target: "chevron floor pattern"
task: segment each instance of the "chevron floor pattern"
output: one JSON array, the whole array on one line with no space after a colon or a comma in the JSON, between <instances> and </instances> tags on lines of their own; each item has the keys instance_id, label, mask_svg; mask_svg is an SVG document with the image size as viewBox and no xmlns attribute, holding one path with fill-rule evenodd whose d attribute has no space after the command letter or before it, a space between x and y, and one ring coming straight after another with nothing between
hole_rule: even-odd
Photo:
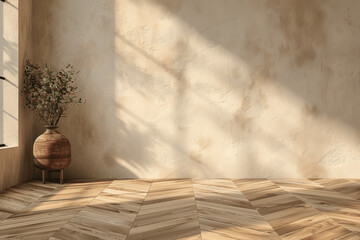
<instances>
[{"instance_id":1,"label":"chevron floor pattern","mask_svg":"<svg viewBox=\"0 0 360 240\"><path fill-rule=\"evenodd\" d=\"M231 239L268 240L277 239L325 239L360 239L360 180L356 179L209 179L205 180L185 179L125 179L123 180L90 180L74 181L61 185L56 183L42 184L38 181L31 181L15 186L0 193L0 239L116 239L133 240L212 239L216 240Z\"/></svg>"}]
</instances>

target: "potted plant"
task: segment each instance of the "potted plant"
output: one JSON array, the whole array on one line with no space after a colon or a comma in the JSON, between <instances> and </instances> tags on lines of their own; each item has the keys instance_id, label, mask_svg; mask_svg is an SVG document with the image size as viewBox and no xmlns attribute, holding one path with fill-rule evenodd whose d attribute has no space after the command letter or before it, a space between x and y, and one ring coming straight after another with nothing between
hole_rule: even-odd
<instances>
[{"instance_id":1,"label":"potted plant","mask_svg":"<svg viewBox=\"0 0 360 240\"><path fill-rule=\"evenodd\" d=\"M33 64L28 59L25 64L24 83L22 93L25 97L26 106L31 110L37 113L39 117L45 124L46 131L35 140L33 147L34 162L36 167L42 169L42 179L45 184L45 170L60 170L60 183L63 183L63 170L71 163L71 148L69 140L57 131L59 120L70 105L83 103L82 99L77 96L77 87L75 83L78 71L73 70L73 66L69 64L64 68L57 71L52 70L46 63L43 69L39 65Z\"/></svg>"}]
</instances>

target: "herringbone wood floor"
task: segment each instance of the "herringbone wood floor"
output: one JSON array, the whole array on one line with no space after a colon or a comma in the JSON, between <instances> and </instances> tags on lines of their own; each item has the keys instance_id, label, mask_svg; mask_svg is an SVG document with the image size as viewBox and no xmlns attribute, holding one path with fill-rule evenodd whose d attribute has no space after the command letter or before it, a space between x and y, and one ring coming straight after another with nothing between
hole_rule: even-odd
<instances>
[{"instance_id":1,"label":"herringbone wood floor","mask_svg":"<svg viewBox=\"0 0 360 240\"><path fill-rule=\"evenodd\" d=\"M32 181L18 185L5 191L0 194L0 239L16 238L27 239L150 239L158 240L185 239L256 239L360 239L360 180L352 179L213 179L206 180L176 179L149 180L139 179L135 180L94 181L67 183L63 185L51 183L44 185L37 181Z\"/></svg>"}]
</instances>

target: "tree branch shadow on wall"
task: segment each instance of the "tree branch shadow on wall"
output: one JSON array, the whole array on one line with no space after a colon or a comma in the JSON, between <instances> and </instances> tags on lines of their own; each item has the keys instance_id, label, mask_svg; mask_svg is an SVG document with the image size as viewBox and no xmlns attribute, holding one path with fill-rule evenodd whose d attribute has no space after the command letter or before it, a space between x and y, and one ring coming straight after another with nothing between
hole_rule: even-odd
<instances>
[{"instance_id":1,"label":"tree branch shadow on wall","mask_svg":"<svg viewBox=\"0 0 360 240\"><path fill-rule=\"evenodd\" d=\"M123 105L118 103L118 109L124 114L131 117L133 119L138 123L148 129L149 133L146 137L151 142L159 141L167 145L189 159L193 165L198 166L197 171L201 172L200 176L213 177L218 177L223 175L218 169L212 168L206 164L206 159L195 159L200 156L193 156L183 147L181 138L173 138L167 135L163 129L158 129L143 119L132 112ZM129 47L144 57L149 61L155 64L164 71L171 75L175 80L179 82L177 86L177 91L190 91L184 86L186 85L184 76L170 65L166 65L158 60L149 53L146 52L138 47L124 36L117 34L116 36ZM261 176L261 166L257 161L257 153L250 144L247 147L247 153L245 154L247 157L241 167L247 170L246 177L252 177ZM237 141L246 141L247 137L249 137L250 132L244 128L244 121L240 121L240 124L236 125L231 124L228 126L218 126L224 128L224 131L232 132ZM276 151L282 144L264 132L255 132L256 137L260 139L266 139L267 144ZM169 175L174 176L186 176L191 173L191 166L179 164ZM148 80L152 78L151 76L135 66L127 62L125 66L137 72L135 75L139 76L140 78ZM138 158L124 158L127 162L129 159L130 166L138 166L139 162L144 163L143 158L136 157ZM142 85L132 82L132 88L139 92L142 92ZM212 104L211 100L205 95L201 95L196 92L191 92L208 102L208 104ZM119 146L116 154L112 154L112 157L108 158L108 161L122 155L121 151L118 150L124 147ZM216 110L222 114L226 113L224 109L220 108L219 106L213 105ZM216 117L209 113L208 120L213 121L217 124ZM124 130L128 133L124 136L124 140L136 132ZM119 116L118 122L122 122L122 126L118 129L127 129ZM278 164L277 174L282 171L281 164ZM239 121L236 115L232 121ZM181 124L181 119L176 123L179 127ZM134 134L138 137L143 137L146 135ZM177 102L181 102L182 98L177 98ZM148 146L141 144L137 146ZM151 149L151 147L147 147L146 149ZM146 172L146 167L144 167L145 172ZM119 143L120 145L125 143Z\"/></svg>"},{"instance_id":2,"label":"tree branch shadow on wall","mask_svg":"<svg viewBox=\"0 0 360 240\"><path fill-rule=\"evenodd\" d=\"M215 45L223 48L233 55L246 62L249 67L252 78L249 84L249 93L253 87L260 89L269 84L282 86L291 92L303 102L303 125L299 128L305 130L311 127L311 119L329 119L329 121L338 121L356 130L356 137L359 141L359 135L360 117L360 109L356 106L360 98L356 93L360 89L358 71L351 63L359 57L359 47L354 38L338 38L325 27L335 23L325 14L328 6L321 5L320 1L278 1L254 2L242 1L223 1L220 7L217 1L197 2L191 4L186 1L171 1L153 0L154 5L159 5L172 13L206 39ZM316 141L322 140L309 131L304 134L300 131L294 134L301 137L297 147L302 150L296 153L298 157L297 163L301 172L305 177L312 173L316 176L326 176L326 169L321 166L324 156L319 154L316 148ZM351 24L351 17L349 13L344 13L344 19L334 19L334 21L348 21L348 28L343 31L346 35L350 33L357 27ZM256 133L264 136L263 142L270 145L277 144L275 139L260 130ZM265 31L270 23L278 25L278 32ZM340 70L336 60L341 54L343 62L349 63ZM334 46L343 46L343 51L333 52ZM250 101L257 101L256 97L250 95ZM253 13L257 11L262 12L263 16ZM243 42L243 46L236 45L237 42ZM250 155L257 153L255 149ZM224 83L230 80L223 79ZM242 34L234 34L235 31ZM238 94L244 94L240 90Z\"/></svg>"},{"instance_id":3,"label":"tree branch shadow on wall","mask_svg":"<svg viewBox=\"0 0 360 240\"><path fill-rule=\"evenodd\" d=\"M208 119L236 140L244 142L250 139L258 140L274 152L286 147L286 139L275 138L271 132L266 132L254 123L255 118L262 117L261 111L269 107L267 96L266 87L277 86L286 89L299 99L302 105L301 126L294 130L297 151L292 152L289 161L295 162L302 176L324 177L328 171L320 164L324 156L319 153L316 142L322 142L327 135L314 136L313 119L336 120L357 130L359 118L353 117L360 114L356 106L357 98L347 92L354 92L358 89L356 72L350 67L344 69L344 75L337 71L331 50L332 44L349 46L343 52L349 59L356 58L357 51L352 51L357 45L350 40L333 38L325 29L328 19L323 6L317 1L267 1L262 5L255 1L224 1L219 8L218 1L197 2L152 0L152 2L168 10L215 46L223 49L247 64L250 72L246 88L235 68L233 79L217 76L224 84L231 84L241 99L238 103L238 112L228 119L230 124L219 125L215 116L210 113ZM173 138L169 137L165 131L149 123L124 105L121 99L116 99L116 81L124 81L118 78L113 59L119 58L141 78L148 80L151 76L113 51L115 39L121 41L176 79L176 93L179 97L175 107L178 111L177 118L172 119L178 126L185 119L186 104L181 103L189 90L187 80L181 66L171 63L164 63L151 53L144 50L125 36L114 32L115 16L100 20L103 16L92 15L91 11L96 12L97 1L90 2L95 6L86 10L82 16L76 17L76 9L81 9L82 0L74 6L68 1L74 19L81 18L81 23L73 24L67 32L81 32L88 27L87 22L93 22L97 19L106 23L96 27L103 28L104 38L98 37L99 33L88 32L72 43L67 42L59 43L68 45L68 54L74 56L74 64L82 70L80 78L102 79L100 83L92 87L83 82L79 89L83 89L89 102L76 113L72 112L67 121L67 125L73 124L80 129L81 134L66 132L66 125L63 132L73 139L75 149L80 149L73 158L91 159L89 172L107 172L111 167L110 176L127 177L137 177L149 170L154 163L161 164L161 160L153 151L154 146L159 142L165 143L181 155L189 158L173 169L173 177L188 170L187 162L196 161L187 151L185 145L186 135L180 132ZM249 177L263 176L260 168L270 168L259 161L259 150L250 142L241 158L236 159ZM272 164L279 169L273 176L288 176L285 169L280 168L284 162L275 159ZM276 119L285 129L294 127L280 114ZM204 175L216 173L216 169L206 169L206 158L202 164L198 164L198 168L204 168ZM143 95L141 83L131 81L131 87ZM249 104L260 108L259 115L252 115L248 110ZM199 92L193 91L196 96L211 104L211 99ZM271 23L278 26L278 32L271 32L264 29ZM82 167L74 160L71 175L76 175L76 170ZM55 27L52 31L54 39L58 30L63 34L65 29ZM58 42L51 38L50 54ZM106 9L114 8L114 3L106 2ZM227 112L220 107L212 105L217 112ZM349 84L345 85L340 79L347 76ZM133 119L133 123L125 122L123 116ZM60 53L55 53L55 59L61 59ZM94 147L89 152L83 145ZM264 14L254 15L255 10ZM327 89L339 89L336 93ZM106 127L98 126L101 121ZM106 106L98 104L107 102ZM184 46L184 54L188 51Z\"/></svg>"},{"instance_id":4,"label":"tree branch shadow on wall","mask_svg":"<svg viewBox=\"0 0 360 240\"><path fill-rule=\"evenodd\" d=\"M122 120L121 115L130 118L139 126L147 130L142 135L138 134L134 139L143 138L147 139L151 146L140 144L136 145L138 146L132 150L137 152L139 147L151 152L154 145L159 143L166 146L173 151L183 160L175 161L176 166L169 168L164 167L168 159L158 159L156 165L161 168L163 168L163 172L158 174L163 177L165 173L168 177L191 177L192 171L189 166L188 161L197 166L196 170L202 172L202 176L210 176L211 174L220 175L216 169L212 169L208 166L204 164L198 159L186 150L185 143L185 137L180 129L183 123L184 115L182 109L187 106L182 106L182 101L187 90L186 87L187 84L181 68L179 69L174 68L159 61L154 57L120 34L116 32L116 39L121 41L125 45L134 52L158 67L172 77L175 81L177 98L174 109L176 109L176 117L171 119L179 129L174 137L169 135L166 129L159 125L154 124L151 119L144 119L133 112L120 100L116 105L119 112L118 121L121 122L123 127L126 125ZM154 77L136 66L120 53L117 56L121 61L123 68L131 69L133 78L129 79L125 78L117 79L123 83L128 81L129 86L145 98L148 98L144 92L144 86L145 82L150 82ZM145 154L142 158L132 158L132 165L136 166L145 164L156 160L155 156L149 159ZM150 174L152 171L146 170L148 166L143 168L143 173ZM126 136L131 136L132 132L130 130ZM159 166L163 160L164 166ZM121 152L113 156L120 156ZM124 158L126 162L130 159ZM120 145L117 149L121 149ZM140 79L139 81L135 79Z\"/></svg>"},{"instance_id":5,"label":"tree branch shadow on wall","mask_svg":"<svg viewBox=\"0 0 360 240\"><path fill-rule=\"evenodd\" d=\"M114 12L115 1L102 2L95 0L74 2L69 0L60 2L54 1L35 0L34 42L39 42L38 46L45 45L35 50L38 56L36 60L40 65L46 62L53 66L60 66L70 62L80 71L78 78L83 80L78 82L81 96L87 100L86 104L69 109L67 118L61 120L59 131L69 138L72 145L72 162L69 168L65 170L65 176L75 178L92 178L96 177L117 178L132 178L143 177L154 173L150 167L155 163L161 167L161 162L154 159L153 147L158 141L170 143L174 141L161 133L144 119L142 119L125 107L117 97L117 81L125 81L117 78L114 60L119 57L114 49L114 42L116 38L114 31L115 19L114 14L110 15L109 12ZM146 80L150 78L134 67L133 70ZM43 125L38 125L37 129L38 135L43 132ZM57 16L56 11L62 12L62 16ZM77 33L76 40L70 33ZM132 87L136 86L135 82L130 82ZM43 27L42 22L49 23ZM125 117L131 121L124 121ZM84 9L84 5L90 6ZM61 19L66 15L67 19Z\"/></svg>"},{"instance_id":6,"label":"tree branch shadow on wall","mask_svg":"<svg viewBox=\"0 0 360 240\"><path fill-rule=\"evenodd\" d=\"M251 119L243 119L247 117L240 114L235 116L230 121L240 122L234 127L225 127L226 131L232 132L235 138L244 142L246 142L249 135L258 136L259 139L263 139L266 144L273 148L276 152L278 148L283 147L283 143L275 139L267 133L260 131L249 131L245 125L251 125ZM178 83L178 91L184 92L189 91L186 86L186 80L181 71L179 71L171 65L167 65L158 60L149 53L138 47L124 36L117 34L117 38L123 42L138 53L143 56L149 61L153 63L173 77ZM264 168L257 161L256 157L257 153L250 144L247 148L247 158L242 166L245 169L247 169L247 177L261 176L259 169ZM171 147L176 149L190 158L192 157L174 140L168 141L165 142L170 143ZM134 66L127 66L137 71L140 76L145 79L149 79L152 77ZM216 169L206 169L202 176L208 176L208 177L216 175L217 177ZM211 101L207 97L196 92L192 92L200 98L204 99L211 105ZM303 164L300 167L301 171L309 171L308 166ZM322 167L318 166L316 172L323 175L324 171ZM218 106L214 105L218 112L226 113L225 111ZM282 168L282 162L277 162L274 167ZM208 120L217 122L215 118L209 114ZM136 84L132 86L141 92L141 85L137 86ZM207 167L205 160L205 164L199 165L199 169ZM298 159L303 159L302 156L295 154ZM159 136L159 130L158 132L150 136ZM125 112L129 114L129 109L125 108ZM181 97L176 100L181 103ZM273 176L276 176L280 172L279 171ZM178 124L180 126L181 119ZM314 170L312 167L310 171ZM139 119L141 118L137 117L135 118ZM240 109L244 107L243 105Z\"/></svg>"}]
</instances>

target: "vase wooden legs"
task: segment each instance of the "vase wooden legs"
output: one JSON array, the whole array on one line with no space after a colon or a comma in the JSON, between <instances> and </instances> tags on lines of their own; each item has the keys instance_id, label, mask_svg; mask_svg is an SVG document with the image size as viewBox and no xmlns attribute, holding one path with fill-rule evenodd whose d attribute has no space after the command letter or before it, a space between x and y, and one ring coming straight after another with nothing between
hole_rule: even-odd
<instances>
[{"instance_id":1,"label":"vase wooden legs","mask_svg":"<svg viewBox=\"0 0 360 240\"><path fill-rule=\"evenodd\" d=\"M64 171L62 168L60 171L60 184L63 184L64 177L63 174L64 176Z\"/></svg>"},{"instance_id":2,"label":"vase wooden legs","mask_svg":"<svg viewBox=\"0 0 360 240\"><path fill-rule=\"evenodd\" d=\"M42 170L42 183L45 184L45 170Z\"/></svg>"},{"instance_id":3,"label":"vase wooden legs","mask_svg":"<svg viewBox=\"0 0 360 240\"><path fill-rule=\"evenodd\" d=\"M60 184L63 184L64 180L64 169L61 169L60 172ZM46 182L46 170L42 170L42 183L45 184ZM51 172L49 169L48 174L49 179L51 179Z\"/></svg>"}]
</instances>

